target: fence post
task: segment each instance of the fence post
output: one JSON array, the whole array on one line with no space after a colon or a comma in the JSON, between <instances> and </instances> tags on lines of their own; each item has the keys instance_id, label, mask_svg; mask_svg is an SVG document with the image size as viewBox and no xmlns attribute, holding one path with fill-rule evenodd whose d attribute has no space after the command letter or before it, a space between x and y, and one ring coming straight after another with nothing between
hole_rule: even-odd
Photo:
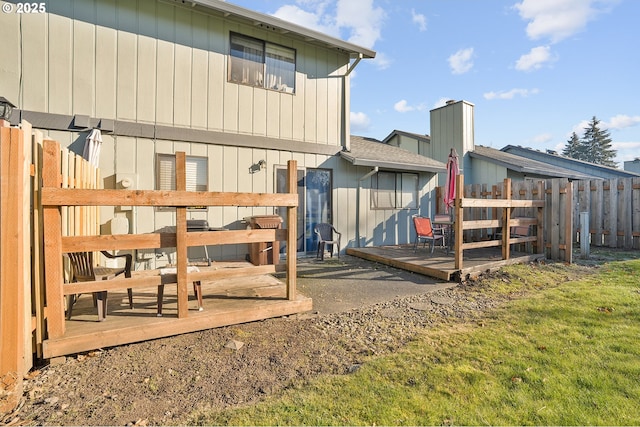
<instances>
[{"instance_id":1,"label":"fence post","mask_svg":"<svg viewBox=\"0 0 640 427\"><path fill-rule=\"evenodd\" d=\"M24 243L22 222L24 214L23 194L25 190L23 185L24 167L24 152L21 146L23 138L21 129L2 126L0 130L0 338L0 414L13 411L22 396L23 388L25 338L24 269Z\"/></svg>"},{"instance_id":2,"label":"fence post","mask_svg":"<svg viewBox=\"0 0 640 427\"><path fill-rule=\"evenodd\" d=\"M589 223L589 211L580 212L580 238L581 258L589 258L590 254L590 246Z\"/></svg>"}]
</instances>

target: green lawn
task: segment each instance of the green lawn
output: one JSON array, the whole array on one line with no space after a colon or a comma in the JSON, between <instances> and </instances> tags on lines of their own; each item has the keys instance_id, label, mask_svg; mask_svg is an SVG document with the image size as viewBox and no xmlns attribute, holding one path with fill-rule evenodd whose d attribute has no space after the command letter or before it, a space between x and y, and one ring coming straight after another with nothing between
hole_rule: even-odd
<instances>
[{"instance_id":1,"label":"green lawn","mask_svg":"<svg viewBox=\"0 0 640 427\"><path fill-rule=\"evenodd\" d=\"M350 375L320 378L307 386L290 390L263 403L243 409L198 415L192 422L201 424L262 425L599 425L640 425L640 260L614 261L592 270L594 274L572 274L580 266L544 266L533 272L529 266L515 266L504 269L510 280L497 276L482 291L514 294L518 297L473 323L451 324L425 331L409 346L390 356L370 359L360 370Z\"/></svg>"}]
</instances>

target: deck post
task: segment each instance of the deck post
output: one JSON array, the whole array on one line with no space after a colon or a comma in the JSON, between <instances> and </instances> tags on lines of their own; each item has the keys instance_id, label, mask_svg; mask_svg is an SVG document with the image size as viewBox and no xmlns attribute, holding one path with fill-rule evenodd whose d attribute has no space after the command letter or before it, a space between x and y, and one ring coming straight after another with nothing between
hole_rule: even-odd
<instances>
[{"instance_id":1,"label":"deck post","mask_svg":"<svg viewBox=\"0 0 640 427\"><path fill-rule=\"evenodd\" d=\"M178 318L184 318L188 316L188 301L187 278L187 247L186 206L176 207L176 253L177 261L176 265L177 269L177 298ZM186 157L185 152L176 152L176 191L186 191Z\"/></svg>"},{"instance_id":2,"label":"deck post","mask_svg":"<svg viewBox=\"0 0 640 427\"><path fill-rule=\"evenodd\" d=\"M296 280L297 270L296 266L297 248L297 203L296 206L291 206L287 207L287 250L286 291L288 300L296 300ZM297 160L289 160L287 164L287 192L290 194L297 194Z\"/></svg>"},{"instance_id":3,"label":"deck post","mask_svg":"<svg viewBox=\"0 0 640 427\"><path fill-rule=\"evenodd\" d=\"M464 175L461 174L456 176L456 192L454 208L455 213L454 220L455 252L454 250L455 258L455 269L460 271L463 267L463 252L462 248L463 244L463 220L464 222L462 200L464 196Z\"/></svg>"},{"instance_id":4,"label":"deck post","mask_svg":"<svg viewBox=\"0 0 640 427\"><path fill-rule=\"evenodd\" d=\"M0 413L10 413L17 405L22 395L23 387L22 379L25 368L25 309L24 240L23 233L29 232L22 227L24 213L23 195L25 190L23 183L24 168L23 135L20 129L3 126L0 129L0 174L1 178L0 203L0 312L0 330L2 339L0 343L0 394L3 398L0 402Z\"/></svg>"},{"instance_id":5,"label":"deck post","mask_svg":"<svg viewBox=\"0 0 640 427\"><path fill-rule=\"evenodd\" d=\"M512 208L508 206L503 209L502 239L502 259L506 260L510 259L510 247L509 242L510 238L510 224L511 212ZM503 194L503 198L507 200L511 200L512 196L511 191L511 179L509 178L504 179Z\"/></svg>"}]
</instances>

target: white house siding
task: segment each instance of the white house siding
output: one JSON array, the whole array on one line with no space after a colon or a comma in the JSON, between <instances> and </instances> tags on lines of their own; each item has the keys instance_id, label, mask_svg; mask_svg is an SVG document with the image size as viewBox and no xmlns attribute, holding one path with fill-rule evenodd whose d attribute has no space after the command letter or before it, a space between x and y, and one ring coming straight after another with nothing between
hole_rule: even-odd
<instances>
[{"instance_id":1,"label":"white house siding","mask_svg":"<svg viewBox=\"0 0 640 427\"><path fill-rule=\"evenodd\" d=\"M343 93L341 89L349 58L347 54L293 40L284 35L233 22L192 9L189 5L172 4L148 0L129 1L99 0L69 1L46 1L47 14L0 13L0 33L3 37L3 65L0 69L0 92L22 110L120 120L219 131L338 146L343 143ZM230 30L296 49L297 58L296 93L292 95L227 82L227 55Z\"/></svg>"}]
</instances>

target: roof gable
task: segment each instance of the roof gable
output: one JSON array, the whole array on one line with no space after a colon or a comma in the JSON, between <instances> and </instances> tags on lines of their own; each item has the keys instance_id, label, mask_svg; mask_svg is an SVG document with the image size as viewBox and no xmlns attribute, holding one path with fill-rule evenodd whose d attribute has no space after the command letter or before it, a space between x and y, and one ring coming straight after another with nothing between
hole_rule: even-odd
<instances>
[{"instance_id":1,"label":"roof gable","mask_svg":"<svg viewBox=\"0 0 640 427\"><path fill-rule=\"evenodd\" d=\"M344 151L340 152L341 157L353 164L357 166L362 166L379 167L384 169L404 171L421 172L430 172L435 173L442 172L446 172L446 165L433 159L414 153L410 151L383 143L375 139L351 135L350 151Z\"/></svg>"}]
</instances>

